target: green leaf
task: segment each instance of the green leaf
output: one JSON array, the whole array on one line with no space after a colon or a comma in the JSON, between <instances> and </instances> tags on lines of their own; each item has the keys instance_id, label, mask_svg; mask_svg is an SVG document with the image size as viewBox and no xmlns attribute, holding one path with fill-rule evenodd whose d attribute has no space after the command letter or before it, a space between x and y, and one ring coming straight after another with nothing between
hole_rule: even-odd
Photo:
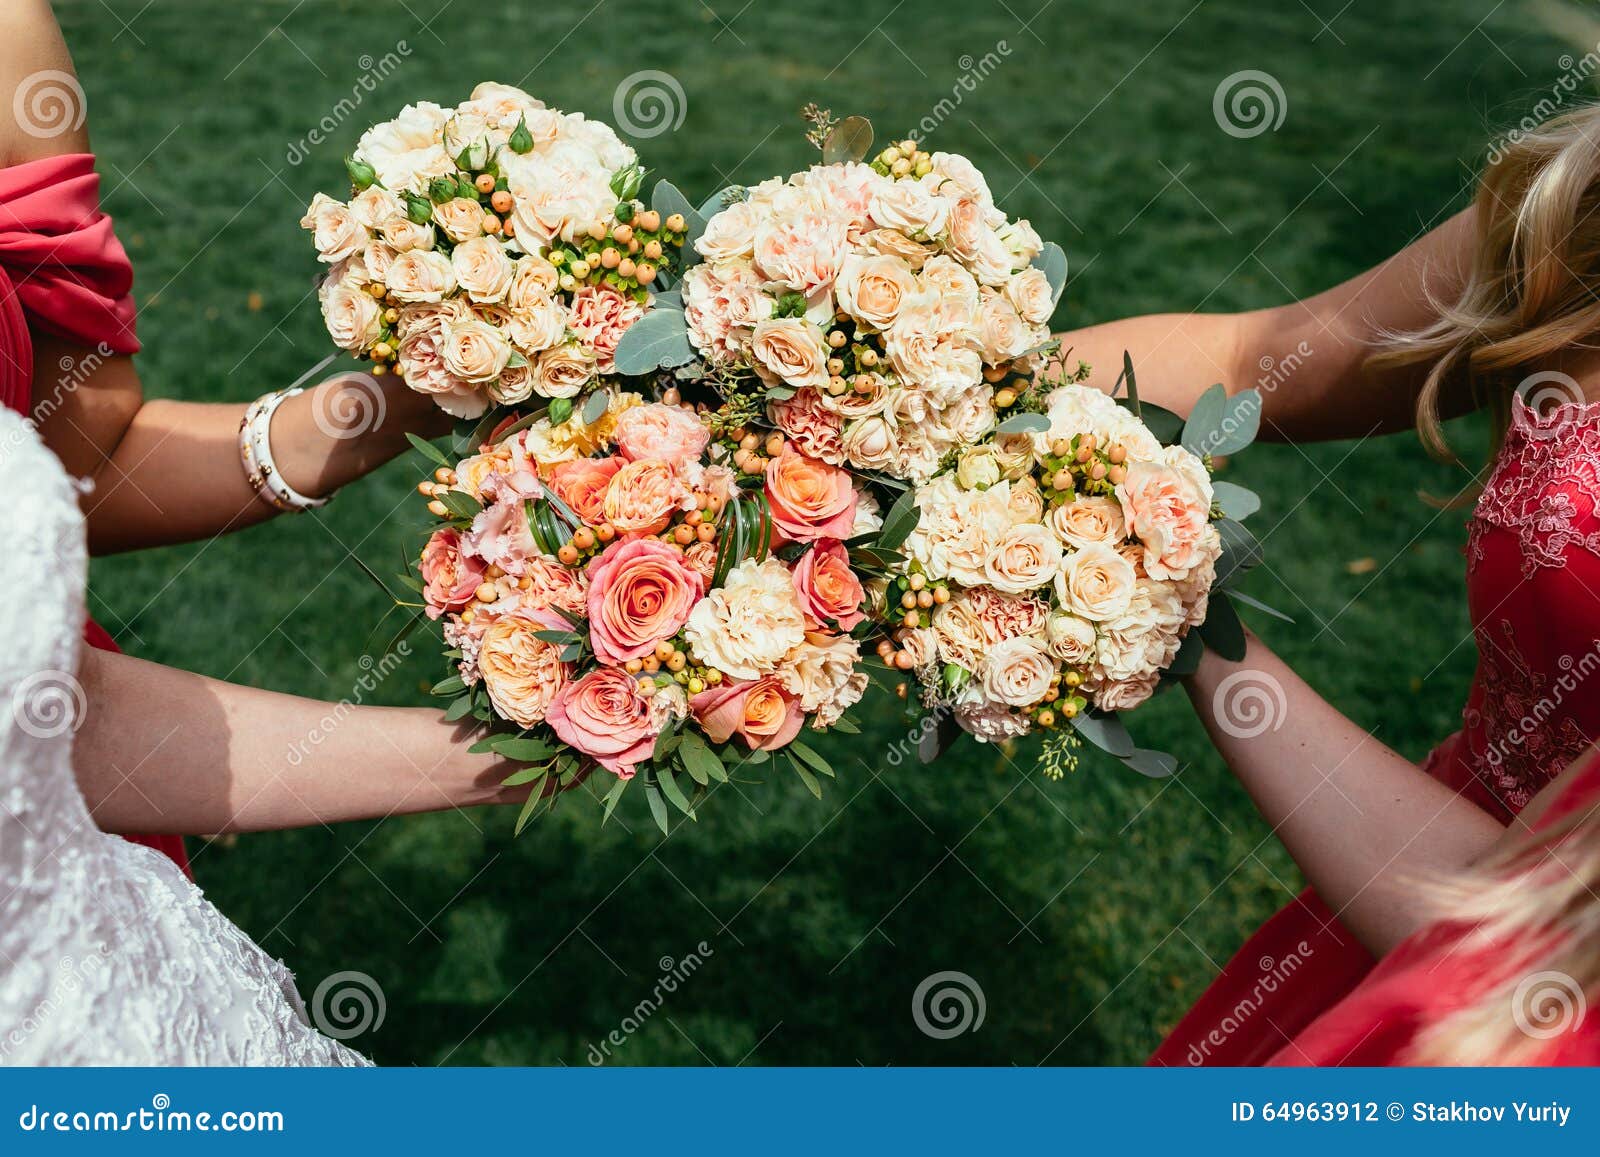
<instances>
[{"instance_id":1,"label":"green leaf","mask_svg":"<svg viewBox=\"0 0 1600 1157\"><path fill-rule=\"evenodd\" d=\"M661 368L670 368L686 364L694 359L696 353L690 343L684 313L674 309L661 308L651 310L625 332L614 353L616 373L640 377Z\"/></svg>"},{"instance_id":2,"label":"green leaf","mask_svg":"<svg viewBox=\"0 0 1600 1157\"><path fill-rule=\"evenodd\" d=\"M555 629L545 629L534 632L534 637L543 641L564 646L576 643L580 644L585 641L584 637L571 631Z\"/></svg>"},{"instance_id":3,"label":"green leaf","mask_svg":"<svg viewBox=\"0 0 1600 1157\"><path fill-rule=\"evenodd\" d=\"M692 820L696 819L693 808L669 768L662 766L656 769L657 780L665 797L684 814Z\"/></svg>"},{"instance_id":4,"label":"green leaf","mask_svg":"<svg viewBox=\"0 0 1600 1157\"><path fill-rule=\"evenodd\" d=\"M547 412L549 420L553 426L564 424L570 417L573 411L573 404L570 398L559 398L551 400Z\"/></svg>"},{"instance_id":5,"label":"green leaf","mask_svg":"<svg viewBox=\"0 0 1600 1157\"><path fill-rule=\"evenodd\" d=\"M503 757L516 762L530 763L546 760L558 750L543 740L504 735L496 737L491 746L491 750Z\"/></svg>"},{"instance_id":6,"label":"green leaf","mask_svg":"<svg viewBox=\"0 0 1600 1157\"><path fill-rule=\"evenodd\" d=\"M835 772L827 760L812 748L798 739L790 743L787 748L794 757L817 772L830 778L835 778Z\"/></svg>"},{"instance_id":7,"label":"green leaf","mask_svg":"<svg viewBox=\"0 0 1600 1157\"><path fill-rule=\"evenodd\" d=\"M857 735L861 733L859 727L853 720L846 716L841 716L830 725L828 731L837 731L846 734Z\"/></svg>"},{"instance_id":8,"label":"green leaf","mask_svg":"<svg viewBox=\"0 0 1600 1157\"><path fill-rule=\"evenodd\" d=\"M711 195L698 207L697 212L704 218L708 220L730 204L729 197L734 196L735 200L744 200L747 196L747 188L741 185L729 185Z\"/></svg>"},{"instance_id":9,"label":"green leaf","mask_svg":"<svg viewBox=\"0 0 1600 1157\"><path fill-rule=\"evenodd\" d=\"M1135 745L1125 726L1115 713L1105 713L1097 714L1081 713L1070 720L1074 727L1084 738L1097 747L1119 758L1131 756L1135 750Z\"/></svg>"},{"instance_id":10,"label":"green leaf","mask_svg":"<svg viewBox=\"0 0 1600 1157\"><path fill-rule=\"evenodd\" d=\"M586 427L592 425L602 417L607 411L610 399L607 390L597 390L586 399L581 415L582 424Z\"/></svg>"},{"instance_id":11,"label":"green leaf","mask_svg":"<svg viewBox=\"0 0 1600 1157\"><path fill-rule=\"evenodd\" d=\"M657 785L653 782L646 780L644 785L646 793L646 797L651 813L657 825L664 835L670 834L669 816L665 802Z\"/></svg>"},{"instance_id":12,"label":"green leaf","mask_svg":"<svg viewBox=\"0 0 1600 1157\"><path fill-rule=\"evenodd\" d=\"M820 783L810 770L797 760L791 761L794 770L810 792L820 801L823 797L823 792Z\"/></svg>"},{"instance_id":13,"label":"green leaf","mask_svg":"<svg viewBox=\"0 0 1600 1157\"><path fill-rule=\"evenodd\" d=\"M997 425L995 432L999 434L1028 433L1047 433L1050 428L1050 419L1042 414L1030 412L1022 412L1010 416Z\"/></svg>"},{"instance_id":14,"label":"green leaf","mask_svg":"<svg viewBox=\"0 0 1600 1157\"><path fill-rule=\"evenodd\" d=\"M538 765L523 768L511 774L501 781L502 786L513 787L525 785L544 778L549 770L548 765Z\"/></svg>"},{"instance_id":15,"label":"green leaf","mask_svg":"<svg viewBox=\"0 0 1600 1157\"><path fill-rule=\"evenodd\" d=\"M1247 645L1243 626L1228 596L1220 590L1213 590L1209 599L1207 619L1198 628L1205 643L1222 658L1232 662L1239 662L1245 657Z\"/></svg>"},{"instance_id":16,"label":"green leaf","mask_svg":"<svg viewBox=\"0 0 1600 1157\"><path fill-rule=\"evenodd\" d=\"M451 468L452 464L439 448L414 433L407 431L405 436L413 447L439 466Z\"/></svg>"},{"instance_id":17,"label":"green leaf","mask_svg":"<svg viewBox=\"0 0 1600 1157\"><path fill-rule=\"evenodd\" d=\"M1182 434L1182 445L1197 455L1224 455L1236 453L1250 445L1258 432L1262 406L1259 390L1249 388L1229 397L1223 384L1217 383L1208 388L1195 403Z\"/></svg>"},{"instance_id":18,"label":"green leaf","mask_svg":"<svg viewBox=\"0 0 1600 1157\"><path fill-rule=\"evenodd\" d=\"M1177 443L1181 436L1185 424L1183 419L1176 413L1148 401L1141 401L1139 416L1154 437L1163 445L1171 445Z\"/></svg>"},{"instance_id":19,"label":"green leaf","mask_svg":"<svg viewBox=\"0 0 1600 1157\"><path fill-rule=\"evenodd\" d=\"M849 116L840 121L829 133L823 145L822 156L824 165L863 161L870 151L875 136L870 122L867 118L859 116Z\"/></svg>"},{"instance_id":20,"label":"green leaf","mask_svg":"<svg viewBox=\"0 0 1600 1157\"><path fill-rule=\"evenodd\" d=\"M442 680L431 688L430 693L436 696L454 696L465 690L465 683L460 675L455 675Z\"/></svg>"},{"instance_id":21,"label":"green leaf","mask_svg":"<svg viewBox=\"0 0 1600 1157\"><path fill-rule=\"evenodd\" d=\"M1220 519L1213 524L1217 530L1222 543L1222 552L1217 562L1214 589L1221 589L1233 583L1263 560L1263 548L1253 533L1240 523L1231 519Z\"/></svg>"},{"instance_id":22,"label":"green leaf","mask_svg":"<svg viewBox=\"0 0 1600 1157\"><path fill-rule=\"evenodd\" d=\"M710 781L727 782L727 774L721 759L696 732L684 731L677 755L691 776L698 782L705 783Z\"/></svg>"},{"instance_id":23,"label":"green leaf","mask_svg":"<svg viewBox=\"0 0 1600 1157\"><path fill-rule=\"evenodd\" d=\"M456 698L445 711L444 718L447 722L455 722L470 714L474 704L472 695L461 695Z\"/></svg>"},{"instance_id":24,"label":"green leaf","mask_svg":"<svg viewBox=\"0 0 1600 1157\"><path fill-rule=\"evenodd\" d=\"M1164 674L1179 678L1194 674L1205 649L1198 632L1191 630L1183 638L1174 659L1164 670Z\"/></svg>"},{"instance_id":25,"label":"green leaf","mask_svg":"<svg viewBox=\"0 0 1600 1157\"><path fill-rule=\"evenodd\" d=\"M482 503L476 498L462 491L450 490L439 496L439 500L455 518L470 520L474 518L483 510Z\"/></svg>"},{"instance_id":26,"label":"green leaf","mask_svg":"<svg viewBox=\"0 0 1600 1157\"><path fill-rule=\"evenodd\" d=\"M884 517L882 528L872 546L879 549L893 551L901 547L920 521L921 512L916 502L916 492L912 489L907 489L898 497Z\"/></svg>"},{"instance_id":27,"label":"green leaf","mask_svg":"<svg viewBox=\"0 0 1600 1157\"><path fill-rule=\"evenodd\" d=\"M1054 242L1046 242L1031 264L1043 272L1051 288L1053 304L1058 303L1065 287L1068 273L1068 261L1063 249Z\"/></svg>"},{"instance_id":28,"label":"green leaf","mask_svg":"<svg viewBox=\"0 0 1600 1157\"><path fill-rule=\"evenodd\" d=\"M1152 749L1137 748L1128 756L1123 758L1122 762L1131 769L1150 778L1164 778L1173 774L1177 769L1177 758L1168 753Z\"/></svg>"},{"instance_id":29,"label":"green leaf","mask_svg":"<svg viewBox=\"0 0 1600 1157\"><path fill-rule=\"evenodd\" d=\"M523 831L535 816L544 798L540 792L533 792L525 802L519 814L514 827L514 835L520 836Z\"/></svg>"},{"instance_id":30,"label":"green leaf","mask_svg":"<svg viewBox=\"0 0 1600 1157\"><path fill-rule=\"evenodd\" d=\"M602 823L608 821L621 797L633 780L618 778L603 799L604 809Z\"/></svg>"},{"instance_id":31,"label":"green leaf","mask_svg":"<svg viewBox=\"0 0 1600 1157\"><path fill-rule=\"evenodd\" d=\"M1261 506L1260 497L1253 491L1245 487L1223 480L1215 480L1213 486L1215 503L1226 517L1238 521L1242 521L1258 511Z\"/></svg>"},{"instance_id":32,"label":"green leaf","mask_svg":"<svg viewBox=\"0 0 1600 1157\"><path fill-rule=\"evenodd\" d=\"M1294 619L1290 616L1263 602L1241 591L1234 590L1228 592L1230 598L1235 601L1246 605L1286 622L1294 623Z\"/></svg>"},{"instance_id":33,"label":"green leaf","mask_svg":"<svg viewBox=\"0 0 1600 1157\"><path fill-rule=\"evenodd\" d=\"M1130 354L1124 349L1123 358L1123 368L1116 383L1111 391L1114 396L1117 392L1117 387L1126 382L1128 407L1136 417L1140 416L1140 401L1138 393L1135 374Z\"/></svg>"}]
</instances>

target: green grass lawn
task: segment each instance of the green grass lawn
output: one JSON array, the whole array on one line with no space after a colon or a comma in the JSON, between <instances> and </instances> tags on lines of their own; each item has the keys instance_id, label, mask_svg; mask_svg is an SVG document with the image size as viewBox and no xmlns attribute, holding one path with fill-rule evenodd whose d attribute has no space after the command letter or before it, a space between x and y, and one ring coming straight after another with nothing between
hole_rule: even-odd
<instances>
[{"instance_id":1,"label":"green grass lawn","mask_svg":"<svg viewBox=\"0 0 1600 1157\"><path fill-rule=\"evenodd\" d=\"M1570 9L1518 0L1411 0L1403 5L1185 0L916 0L912 3L672 4L283 0L74 0L56 5L82 76L110 203L139 272L144 378L152 395L241 401L296 378L327 349L311 288L316 264L296 221L314 191L339 189L342 157L364 127L412 99L459 100L479 78L519 81L551 103L610 120L617 83L640 68L671 71L688 97L681 127L639 144L647 162L695 196L804 164L798 106L807 100L872 116L883 135L912 127L946 101L929 141L979 162L1005 208L1064 245L1076 270L1056 322L1065 327L1139 311L1254 308L1328 286L1381 259L1465 201L1476 157L1581 55ZM739 784L662 840L635 797L604 830L585 799L515 840L509 813L479 811L266 835L195 849L198 880L226 913L293 968L307 997L326 976L355 969L376 978L387 1001L382 1026L350 1042L386 1064L579 1064L703 940L702 967L611 1053L626 1064L1139 1063L1242 939L1298 887L1297 875L1176 695L1139 714L1137 736L1185 758L1177 778L1152 783L1096 757L1060 784L1025 774L1032 755L966 747L927 768L886 758L907 725L887 692L865 704L866 734L829 744L840 777L819 805L797 781ZM1413 758L1454 728L1474 663L1463 591L1462 514L1436 512L1415 496L1460 485L1405 436L1356 444L1253 448L1229 472L1262 492L1269 558L1249 588L1297 617L1259 629L1339 707ZM418 526L415 461L395 463L317 516L287 520L215 543L96 562L92 609L134 654L221 677L338 700L350 694L382 598L349 561L352 552L390 573ZM945 969L969 973L986 995L983 1028L946 1041L923 1035L910 1013L917 983ZM1245 68L1271 73L1288 101L1282 126L1246 140L1223 133L1212 115L1218 82ZM401 39L404 61L298 166L290 153ZM424 648L377 693L384 703L421 703L439 665ZM969 92L959 79L989 52L1000 60ZM1482 449L1481 429L1460 431L1467 453Z\"/></svg>"}]
</instances>

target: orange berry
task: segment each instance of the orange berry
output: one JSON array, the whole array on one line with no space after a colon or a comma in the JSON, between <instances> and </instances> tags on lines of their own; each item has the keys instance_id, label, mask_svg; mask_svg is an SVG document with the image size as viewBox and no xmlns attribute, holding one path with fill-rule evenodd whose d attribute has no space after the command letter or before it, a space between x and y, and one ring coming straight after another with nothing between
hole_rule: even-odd
<instances>
[{"instance_id":1,"label":"orange berry","mask_svg":"<svg viewBox=\"0 0 1600 1157\"><path fill-rule=\"evenodd\" d=\"M596 536L594 531L586 526L576 532L573 539L574 545L581 551L586 551L593 548L596 543Z\"/></svg>"},{"instance_id":2,"label":"orange berry","mask_svg":"<svg viewBox=\"0 0 1600 1157\"><path fill-rule=\"evenodd\" d=\"M489 194L495 192L496 178L490 174L484 173L478 175L474 181L474 185L480 193Z\"/></svg>"},{"instance_id":3,"label":"orange berry","mask_svg":"<svg viewBox=\"0 0 1600 1157\"><path fill-rule=\"evenodd\" d=\"M576 546L571 543L562 544L558 551L558 560L568 566L573 566L578 562L579 552Z\"/></svg>"}]
</instances>

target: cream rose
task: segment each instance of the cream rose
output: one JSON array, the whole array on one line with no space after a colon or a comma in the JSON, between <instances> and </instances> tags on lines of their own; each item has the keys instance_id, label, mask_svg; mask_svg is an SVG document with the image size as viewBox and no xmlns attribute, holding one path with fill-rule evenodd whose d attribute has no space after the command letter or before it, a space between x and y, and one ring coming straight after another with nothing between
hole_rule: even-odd
<instances>
[{"instance_id":1,"label":"cream rose","mask_svg":"<svg viewBox=\"0 0 1600 1157\"><path fill-rule=\"evenodd\" d=\"M591 352L577 343L568 343L547 350L539 355L534 367L534 392L546 398L568 398L576 396L596 375L597 365Z\"/></svg>"},{"instance_id":2,"label":"cream rose","mask_svg":"<svg viewBox=\"0 0 1600 1157\"><path fill-rule=\"evenodd\" d=\"M1050 524L1062 541L1073 547L1082 548L1092 544L1114 545L1127 537L1121 505L1113 499L1095 496L1088 496L1058 505L1050 513Z\"/></svg>"},{"instance_id":3,"label":"cream rose","mask_svg":"<svg viewBox=\"0 0 1600 1157\"><path fill-rule=\"evenodd\" d=\"M514 266L498 239L485 236L456 246L450 257L459 287L474 301L487 304L502 302L506 296L514 275Z\"/></svg>"},{"instance_id":4,"label":"cream rose","mask_svg":"<svg viewBox=\"0 0 1600 1157\"><path fill-rule=\"evenodd\" d=\"M399 301L409 303L437 303L458 288L454 268L449 258L437 251L411 250L398 254L390 264L384 281L389 293Z\"/></svg>"},{"instance_id":5,"label":"cream rose","mask_svg":"<svg viewBox=\"0 0 1600 1157\"><path fill-rule=\"evenodd\" d=\"M484 236L482 225L485 213L478 201L459 197L434 206L432 216L435 224L451 241L459 244Z\"/></svg>"},{"instance_id":6,"label":"cream rose","mask_svg":"<svg viewBox=\"0 0 1600 1157\"><path fill-rule=\"evenodd\" d=\"M1085 618L1096 622L1118 616L1126 610L1133 595L1136 579L1132 565L1114 550L1102 544L1091 544L1074 552L1065 559L1055 578L1056 593L1063 607Z\"/></svg>"},{"instance_id":7,"label":"cream rose","mask_svg":"<svg viewBox=\"0 0 1600 1157\"><path fill-rule=\"evenodd\" d=\"M501 331L489 323L476 319L457 322L445 322L441 328L440 356L449 372L464 381L480 385L496 380L506 368L512 353L511 346Z\"/></svg>"},{"instance_id":8,"label":"cream rose","mask_svg":"<svg viewBox=\"0 0 1600 1157\"><path fill-rule=\"evenodd\" d=\"M1008 362L1026 352L1033 344L1033 334L1009 300L1002 295L991 294L980 304L974 336L986 363L997 364Z\"/></svg>"},{"instance_id":9,"label":"cream rose","mask_svg":"<svg viewBox=\"0 0 1600 1157\"><path fill-rule=\"evenodd\" d=\"M985 574L990 586L1008 593L1019 594L1050 585L1062 563L1062 546L1049 528L1038 522L1023 522L1011 527L1001 536L985 562Z\"/></svg>"},{"instance_id":10,"label":"cream rose","mask_svg":"<svg viewBox=\"0 0 1600 1157\"><path fill-rule=\"evenodd\" d=\"M1005 297L1025 322L1035 326L1047 324L1054 310L1054 296L1047 277L1038 268L1028 267L1015 274L1006 284L1004 291Z\"/></svg>"},{"instance_id":11,"label":"cream rose","mask_svg":"<svg viewBox=\"0 0 1600 1157\"><path fill-rule=\"evenodd\" d=\"M322 310L330 336L338 348L350 351L364 351L377 341L381 330L381 307L366 290L346 281L331 287L322 298Z\"/></svg>"},{"instance_id":12,"label":"cream rose","mask_svg":"<svg viewBox=\"0 0 1600 1157\"><path fill-rule=\"evenodd\" d=\"M348 206L321 193L317 193L300 222L302 228L311 230L320 261L330 264L335 264L359 253L366 247L369 239L367 230Z\"/></svg>"},{"instance_id":13,"label":"cream rose","mask_svg":"<svg viewBox=\"0 0 1600 1157\"><path fill-rule=\"evenodd\" d=\"M1038 640L1027 637L1016 637L997 643L984 654L977 673L985 694L992 700L1015 707L1027 707L1041 701L1051 688L1057 664Z\"/></svg>"},{"instance_id":14,"label":"cream rose","mask_svg":"<svg viewBox=\"0 0 1600 1157\"><path fill-rule=\"evenodd\" d=\"M1086 666L1094 662L1096 649L1096 631L1094 625L1086 620L1063 611L1052 612L1046 623L1046 645L1051 654L1069 666L1077 667Z\"/></svg>"},{"instance_id":15,"label":"cream rose","mask_svg":"<svg viewBox=\"0 0 1600 1157\"><path fill-rule=\"evenodd\" d=\"M885 330L893 323L903 304L917 292L917 280L909 265L901 258L890 256L865 256L852 254L845 259L834 287L839 306L859 323L871 329Z\"/></svg>"},{"instance_id":16,"label":"cream rose","mask_svg":"<svg viewBox=\"0 0 1600 1157\"><path fill-rule=\"evenodd\" d=\"M568 313L556 299L549 297L536 298L526 307L513 309L505 325L507 335L516 347L529 356L550 349L563 341L567 330Z\"/></svg>"},{"instance_id":17,"label":"cream rose","mask_svg":"<svg viewBox=\"0 0 1600 1157\"><path fill-rule=\"evenodd\" d=\"M795 317L762 321L755 326L751 342L751 353L757 373L768 383L781 382L794 387L825 387L829 378L826 367L827 353L820 330L809 322Z\"/></svg>"},{"instance_id":18,"label":"cream rose","mask_svg":"<svg viewBox=\"0 0 1600 1157\"><path fill-rule=\"evenodd\" d=\"M949 202L937 195L932 184L913 179L883 181L875 186L868 206L871 219L879 226L899 231L913 238L931 239L943 233L949 213Z\"/></svg>"},{"instance_id":19,"label":"cream rose","mask_svg":"<svg viewBox=\"0 0 1600 1157\"><path fill-rule=\"evenodd\" d=\"M714 265L752 258L754 253L756 230L763 220L763 216L756 207L746 200L727 206L712 216L695 242L695 248L706 261Z\"/></svg>"}]
</instances>

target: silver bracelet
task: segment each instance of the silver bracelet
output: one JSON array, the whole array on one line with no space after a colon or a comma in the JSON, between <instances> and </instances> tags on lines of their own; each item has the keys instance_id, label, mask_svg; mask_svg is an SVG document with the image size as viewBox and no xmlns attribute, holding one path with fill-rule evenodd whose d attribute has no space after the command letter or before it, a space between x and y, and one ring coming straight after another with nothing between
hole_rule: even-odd
<instances>
[{"instance_id":1,"label":"silver bracelet","mask_svg":"<svg viewBox=\"0 0 1600 1157\"><path fill-rule=\"evenodd\" d=\"M250 404L240 424L239 449L246 478L258 497L282 512L301 512L322 507L328 503L329 498L312 498L301 494L286 482L278 471L271 451L270 432L273 414L282 402L304 392L302 387L296 386L265 394Z\"/></svg>"}]
</instances>

